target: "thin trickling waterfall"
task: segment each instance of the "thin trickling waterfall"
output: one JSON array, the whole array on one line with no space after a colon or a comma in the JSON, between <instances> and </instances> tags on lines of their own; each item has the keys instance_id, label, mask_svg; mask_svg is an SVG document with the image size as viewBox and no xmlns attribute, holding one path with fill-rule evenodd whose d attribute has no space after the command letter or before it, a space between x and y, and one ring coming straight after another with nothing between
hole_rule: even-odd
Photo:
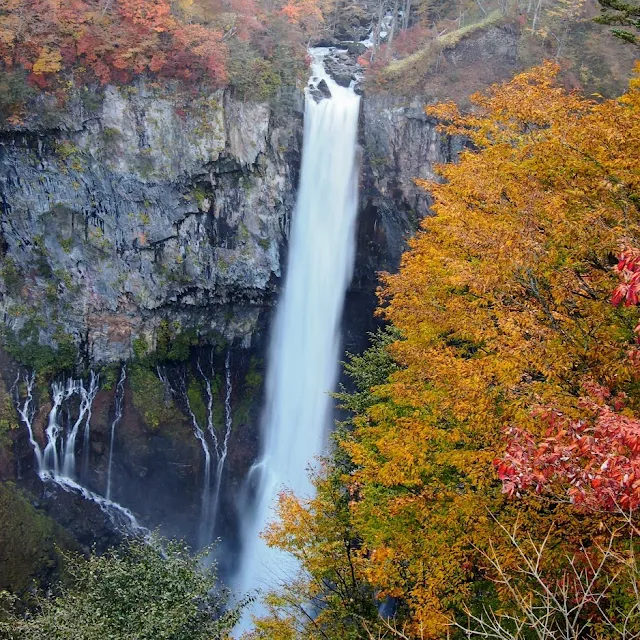
<instances>
[{"instance_id":1,"label":"thin trickling waterfall","mask_svg":"<svg viewBox=\"0 0 640 640\"><path fill-rule=\"evenodd\" d=\"M256 501L242 526L246 533L240 571L236 586L239 592L252 591L288 578L285 558L267 547L258 534L274 516L273 507L278 491L285 485L300 495L311 495L312 487L308 478L308 467L324 449L331 420L330 392L336 383L340 345L339 328L346 289L352 276L357 208L357 168L356 153L359 98L352 90L338 86L325 72L323 59L328 50L313 49L312 84L324 79L333 96L317 103L307 93L301 178L290 238L288 263L283 294L279 304L270 346L261 458L250 474L257 485Z\"/></svg>"},{"instance_id":2,"label":"thin trickling waterfall","mask_svg":"<svg viewBox=\"0 0 640 640\"><path fill-rule=\"evenodd\" d=\"M89 445L89 432L92 408L93 402L98 391L98 376L91 370L90 375L89 387L85 388L83 381L79 380L73 381L73 385L75 393L80 396L80 404L78 412L78 416L67 438L63 452L63 466L62 475L69 478L75 477L76 439L80 426L84 421L83 455L86 455L88 461Z\"/></svg>"},{"instance_id":3,"label":"thin trickling waterfall","mask_svg":"<svg viewBox=\"0 0 640 640\"><path fill-rule=\"evenodd\" d=\"M75 473L76 439L81 425L85 423L85 435L88 431L91 414L91 407L98 390L98 376L91 370L88 387L83 380L70 379L52 383L52 397L53 405L49 414L48 425L46 430L47 442L44 450L42 470L57 475L72 478ZM80 400L77 419L67 433L65 438L60 414L63 404L74 395L79 396ZM88 437L85 437L83 452L88 449Z\"/></svg>"},{"instance_id":4,"label":"thin trickling waterfall","mask_svg":"<svg viewBox=\"0 0 640 640\"><path fill-rule=\"evenodd\" d=\"M211 454L205 434L192 408L186 384L186 373L184 373L181 382L184 400L189 415L191 420L194 433L202 448L205 460L202 497L201 502L201 512L198 539L199 546L205 546L211 542L210 520L211 500ZM212 422L212 400L210 388L210 380L203 374L198 361L198 368L202 375L209 392L209 403L207 413L207 418L210 425Z\"/></svg>"},{"instance_id":5,"label":"thin trickling waterfall","mask_svg":"<svg viewBox=\"0 0 640 640\"><path fill-rule=\"evenodd\" d=\"M224 467L227 458L229 437L231 433L233 420L231 405L232 388L230 358L232 349L228 349L225 361L225 417L224 434L221 445L219 439L216 439L217 451L217 460L216 473L212 504L212 512L211 516L213 525L215 525L217 518L220 499L220 492Z\"/></svg>"},{"instance_id":6,"label":"thin trickling waterfall","mask_svg":"<svg viewBox=\"0 0 640 640\"><path fill-rule=\"evenodd\" d=\"M211 351L209 366L210 375L206 374L202 367L199 358L196 365L197 370L204 384L206 396L206 428L200 425L196 416L192 409L185 382L181 381L186 406L191 419L194 432L202 447L205 458L205 463L199 532L199 546L209 545L213 540L218 512L223 471L227 455L229 438L232 426L231 399L232 390L230 358L232 349L228 349L225 361L225 407L223 432L218 433L214 419L214 391L212 385L212 380L215 374L213 362L213 350ZM215 472L212 479L212 473L215 464Z\"/></svg>"},{"instance_id":7,"label":"thin trickling waterfall","mask_svg":"<svg viewBox=\"0 0 640 640\"><path fill-rule=\"evenodd\" d=\"M39 472L43 469L43 456L42 451L34 435L32 426L35 410L33 392L35 381L35 371L30 375L25 375L24 379L26 387L26 392L25 399L21 404L19 394L19 386L21 377L19 372L13 387L15 394L15 404L20 418L27 428L30 442L35 455L37 467Z\"/></svg>"},{"instance_id":8,"label":"thin trickling waterfall","mask_svg":"<svg viewBox=\"0 0 640 640\"><path fill-rule=\"evenodd\" d=\"M90 372L88 385L82 380L70 379L53 382L51 388L52 407L49 412L47 426L45 433L46 443L43 451L33 432L33 421L35 414L34 396L35 374L18 375L13 387L15 404L19 415L28 432L29 440L34 452L39 476L44 481L53 483L63 490L75 493L97 504L116 528L135 535L146 535L149 531L139 524L130 510L117 503L90 490L76 479L76 441L80 428L84 422L84 433L88 433L92 405L99 388L99 377L94 371ZM75 420L65 428L61 418L62 411L66 404L73 396L79 396L78 414ZM22 379L27 390L24 400L20 400L20 383ZM87 436L83 445L83 459L89 444Z\"/></svg>"},{"instance_id":9,"label":"thin trickling waterfall","mask_svg":"<svg viewBox=\"0 0 640 640\"><path fill-rule=\"evenodd\" d=\"M122 418L124 403L124 387L126 379L126 365L122 365L121 374L115 392L115 411L114 418L111 424L107 479L107 485L106 496L107 500L111 500L112 478L112 471L115 431L117 425Z\"/></svg>"}]
</instances>

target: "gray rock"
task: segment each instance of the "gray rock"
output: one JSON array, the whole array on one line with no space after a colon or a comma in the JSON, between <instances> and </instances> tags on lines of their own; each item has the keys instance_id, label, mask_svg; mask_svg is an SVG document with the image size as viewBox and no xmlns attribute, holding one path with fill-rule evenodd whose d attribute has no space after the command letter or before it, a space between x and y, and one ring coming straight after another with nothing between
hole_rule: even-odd
<instances>
[{"instance_id":1,"label":"gray rock","mask_svg":"<svg viewBox=\"0 0 640 640\"><path fill-rule=\"evenodd\" d=\"M221 90L188 102L170 89L159 91L140 83L125 89L107 87L97 116L87 120L79 109L66 115L64 130L48 130L35 118L19 130L9 129L0 133L1 232L15 277L0 280L0 310L14 332L37 320L39 342L55 345L58 331L70 334L95 362L112 362L130 358L134 341L142 337L153 346L157 327L163 320L198 329L203 336L212 332L243 342L249 341L262 313L273 304L281 273L282 254L294 201L302 122L300 113L292 113L276 127L267 104L238 102Z\"/></svg>"},{"instance_id":2,"label":"gray rock","mask_svg":"<svg viewBox=\"0 0 640 640\"><path fill-rule=\"evenodd\" d=\"M325 80L321 79L316 85L311 85L309 89L310 94L317 103L324 99L329 99L332 95L330 90Z\"/></svg>"},{"instance_id":3,"label":"gray rock","mask_svg":"<svg viewBox=\"0 0 640 640\"><path fill-rule=\"evenodd\" d=\"M352 42L348 44L347 52L351 55L355 56L359 56L365 53L367 49L365 45L360 42Z\"/></svg>"},{"instance_id":4,"label":"gray rock","mask_svg":"<svg viewBox=\"0 0 640 640\"><path fill-rule=\"evenodd\" d=\"M338 72L333 74L333 78L336 83L341 86L348 88L351 84L351 82L355 79L353 75L349 73L342 73Z\"/></svg>"}]
</instances>

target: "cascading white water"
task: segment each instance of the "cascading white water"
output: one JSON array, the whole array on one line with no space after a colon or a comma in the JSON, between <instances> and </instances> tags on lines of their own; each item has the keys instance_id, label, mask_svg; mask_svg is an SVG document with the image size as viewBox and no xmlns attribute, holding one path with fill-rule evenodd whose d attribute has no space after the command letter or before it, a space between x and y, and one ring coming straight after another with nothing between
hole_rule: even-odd
<instances>
[{"instance_id":1,"label":"cascading white water","mask_svg":"<svg viewBox=\"0 0 640 640\"><path fill-rule=\"evenodd\" d=\"M303 157L298 197L290 235L288 263L284 291L279 304L270 346L261 458L250 473L257 481L256 501L242 526L246 533L236 588L240 594L266 587L290 576L282 576L284 558L266 546L258 534L274 516L273 507L278 492L284 485L302 496L313 493L307 467L323 452L331 420L330 392L336 383L340 343L339 328L346 289L352 276L357 208L357 134L359 98L352 90L338 86L325 71L323 61L328 49L314 49L311 82L326 81L332 97L316 103L308 91L306 100ZM248 627L246 619L240 629Z\"/></svg>"},{"instance_id":2,"label":"cascading white water","mask_svg":"<svg viewBox=\"0 0 640 640\"><path fill-rule=\"evenodd\" d=\"M217 519L220 497L220 492L222 481L222 477L227 456L229 439L231 433L233 421L231 403L232 388L230 359L231 355L231 349L228 349L225 361L225 416L224 435L221 445L218 444L220 440L216 439L217 451L217 461L216 474L212 502L212 512L211 517L214 528Z\"/></svg>"},{"instance_id":3,"label":"cascading white water","mask_svg":"<svg viewBox=\"0 0 640 640\"><path fill-rule=\"evenodd\" d=\"M76 464L76 440L81 424L85 421L85 435L88 431L92 406L99 387L97 374L91 370L88 385L82 380L71 379L53 382L51 387L52 403L45 432L46 442L44 450L40 447L33 430L33 420L35 415L34 396L35 373L24 376L26 391L25 399L21 403L19 385L21 377L19 373L14 385L15 401L17 410L28 431L29 441L35 454L39 477L44 481L49 481L66 491L76 493L98 505L115 527L133 535L148 535L148 530L139 523L131 511L119 504L92 491L74 479ZM78 416L66 433L59 417L64 404L75 395L79 396ZM85 437L84 449L88 449L88 438Z\"/></svg>"},{"instance_id":4,"label":"cascading white water","mask_svg":"<svg viewBox=\"0 0 640 640\"><path fill-rule=\"evenodd\" d=\"M122 365L121 374L116 388L115 397L115 412L110 431L110 440L108 464L106 499L111 500L113 458L115 434L115 428L122 418L124 405L124 386L126 379L126 365Z\"/></svg>"}]
</instances>

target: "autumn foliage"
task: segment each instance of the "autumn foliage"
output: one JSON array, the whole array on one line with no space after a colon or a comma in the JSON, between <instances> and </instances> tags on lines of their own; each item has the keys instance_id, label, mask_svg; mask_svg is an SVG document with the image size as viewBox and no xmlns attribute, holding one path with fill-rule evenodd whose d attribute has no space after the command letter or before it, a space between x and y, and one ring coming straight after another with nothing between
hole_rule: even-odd
<instances>
[{"instance_id":1,"label":"autumn foliage","mask_svg":"<svg viewBox=\"0 0 640 640\"><path fill-rule=\"evenodd\" d=\"M112 83L123 84L142 74L157 80L178 79L193 89L204 86L215 88L232 84L241 86L243 75L247 77L246 87L241 87L241 97L248 95L261 99L277 90L282 83L294 83L305 64L305 43L310 33L323 22L316 0L283 0L269 3L250 0L183 0L172 3L168 0L6 0L0 4L0 83L16 87L21 73L26 73L29 86L54 93L59 100L71 87ZM25 99L19 88L2 101L17 112ZM238 52L246 50L251 54L230 70ZM253 83L260 89L251 93Z\"/></svg>"},{"instance_id":2,"label":"autumn foliage","mask_svg":"<svg viewBox=\"0 0 640 640\"><path fill-rule=\"evenodd\" d=\"M99 2L92 0L72 0L66 3L55 0L9 0L0 11L0 57L6 69L19 66L31 72L33 80L43 85L62 69L83 67L102 83L130 80L133 75L151 71L169 77L194 78L207 76L214 84L223 84L226 80L225 62L226 48L221 30L206 29L196 24L185 24L172 15L168 0L116 0Z\"/></svg>"},{"instance_id":3,"label":"autumn foliage","mask_svg":"<svg viewBox=\"0 0 640 640\"><path fill-rule=\"evenodd\" d=\"M581 399L584 416L576 420L569 419L560 412L551 408L539 412L539 420L548 428L548 435L538 442L530 433L514 427L507 432L509 443L505 456L496 463L498 476L503 482L503 491L510 496L517 495L524 491L548 492L559 497L564 494L578 507L589 510L634 511L640 506L640 419L619 412L625 401L624 397L611 398L608 390L598 387L590 389L590 395Z\"/></svg>"},{"instance_id":4,"label":"autumn foliage","mask_svg":"<svg viewBox=\"0 0 640 640\"><path fill-rule=\"evenodd\" d=\"M598 102L555 86L556 65L546 64L473 98L474 112L465 114L449 102L426 110L441 122L443 131L469 142L458 163L438 167L443 182L419 183L433 194L435 216L424 220L402 261L399 274L383 276L380 313L400 336L382 346L394 365L380 367L379 346L356 365L358 391L347 404L354 414L324 475L316 480L318 497L312 501L286 496L280 520L266 535L270 543L299 556L309 584L325 579L325 590L312 590L315 600L333 592L339 566L349 568L350 583L342 582L342 589L383 601L391 597L400 635L392 636L379 617L367 618L356 595L319 605L326 624L345 632L337 637L436 637L445 635L452 617L491 601L508 613L509 592L493 586L488 544L505 571L517 570L520 562L511 545L502 544L496 518L509 528L515 521L534 541L546 539L549 552L538 567L545 580L562 582L567 558L584 557L583 545L602 545L607 522L614 527L616 506L629 510L638 505L639 390L637 365L628 353L636 347L636 254L624 250L640 245L640 82L636 79L622 98ZM342 484L340 520L321 507L329 489L336 495L336 475ZM285 597L270 619L283 623L295 599ZM341 563L320 549L331 541ZM321 631L307 624L304 637L323 637Z\"/></svg>"}]
</instances>

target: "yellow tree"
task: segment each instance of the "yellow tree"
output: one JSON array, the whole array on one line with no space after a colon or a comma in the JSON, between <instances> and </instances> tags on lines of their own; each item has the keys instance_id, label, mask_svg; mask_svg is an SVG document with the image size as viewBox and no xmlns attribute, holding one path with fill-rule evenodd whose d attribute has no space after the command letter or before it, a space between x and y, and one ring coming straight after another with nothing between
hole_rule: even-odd
<instances>
[{"instance_id":1,"label":"yellow tree","mask_svg":"<svg viewBox=\"0 0 640 640\"><path fill-rule=\"evenodd\" d=\"M612 268L622 246L640 243L640 87L637 79L621 99L598 103L564 91L553 84L557 68L548 63L474 98L474 114L462 115L452 103L429 108L427 113L440 119L447 134L464 136L471 144L456 164L438 167L443 183L419 183L433 193L435 216L426 220L404 256L399 273L382 277L381 313L403 336L387 348L400 367L370 392L370 401L356 411L352 430L342 435L339 446L351 465L341 479L349 496L349 521L357 541L357 575L379 599L393 598L410 637L435 637L445 633L448 621L480 592L489 597L481 551L496 534L492 513L507 523L518 518L533 536L551 533L557 553L546 558L550 568L581 542L600 537L600 519L578 514L567 504L551 504L531 497L515 506L502 498L492 463L505 448L505 429L512 425L541 430L531 413L539 405L552 405L569 417L580 417L579 399L584 382L594 382L629 395L629 411L637 410L640 399L635 371L627 356L638 318L638 309L614 307L609 301L618 279ZM518 562L507 544L500 551L504 564ZM292 551L291 538L275 536L271 543ZM314 540L302 534L295 544L313 550ZM291 513L283 508L283 527L292 526Z\"/></svg>"}]
</instances>

